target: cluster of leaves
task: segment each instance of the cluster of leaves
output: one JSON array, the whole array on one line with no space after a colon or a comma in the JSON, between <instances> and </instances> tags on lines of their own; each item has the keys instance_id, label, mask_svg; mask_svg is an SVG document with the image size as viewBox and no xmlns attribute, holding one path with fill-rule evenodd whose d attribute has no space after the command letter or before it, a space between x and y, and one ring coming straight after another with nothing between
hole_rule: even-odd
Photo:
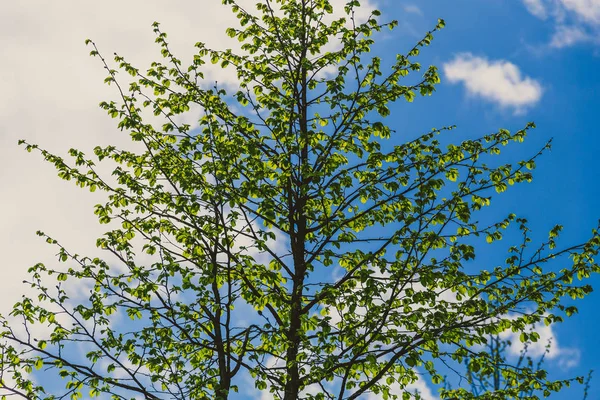
<instances>
[{"instance_id":1,"label":"cluster of leaves","mask_svg":"<svg viewBox=\"0 0 600 400\"><path fill-rule=\"evenodd\" d=\"M600 270L594 259L600 244L597 230L588 242L564 248L555 246L560 227L551 230L548 240L533 249L526 221L513 215L483 227L473 217L512 184L531 181L535 161L547 147L519 164L491 164L508 144L523 141L533 124L513 133L503 129L480 138L442 147L439 137L453 128L435 129L415 139L391 146L392 129L385 123L391 103L431 94L440 80L435 66L428 67L412 84L409 79L422 68L414 59L444 24L443 20L414 47L384 70L381 58L369 56L373 33L397 23L381 24L376 10L363 22L353 18L359 1L348 1L340 17L325 23L335 10L327 0L268 0L258 3L256 16L231 0L225 0L241 23L226 33L242 42L242 52L210 50L198 42L198 51L187 68L170 52L166 34L155 24L156 39L166 63L154 62L145 74L117 55L114 62L135 79L126 89L93 42L88 41L108 72L107 83L116 85L122 100L100 104L142 150L130 151L111 146L94 148L94 160L78 150L70 150L70 161L23 141L27 151L37 151L58 170L59 177L108 194L108 200L94 209L100 223L112 227L96 244L109 255L105 258L78 256L41 232L48 242L57 246L64 267L32 266L30 283L38 298L24 297L13 309L12 318L22 318L25 333L3 319L0 368L3 392L38 399L110 395L115 398L227 399L250 374L258 388L283 399L354 399L372 393L388 398L412 396L391 391L393 384L402 389L418 380L417 367L425 370L435 384L442 383L440 364L468 359L484 370L494 363L471 348L506 330L522 332L537 322L555 323L575 310L561 305L562 297L583 298L592 288L577 282ZM475 258L478 237L494 243L515 223L524 236L501 266L473 271L464 264ZM527 367L500 366L516 391L501 392L509 399L525 384L551 393L562 385ZM221 86L206 87L203 72L207 61L235 71L240 85L231 95ZM35 384L33 378L51 376L54 371L67 382L63 387ZM181 123L179 117L198 105L202 110L197 126ZM441 390L442 398L475 398L466 388ZM113 161L112 177L100 175L96 163ZM543 269L544 264L562 258L567 263L561 270ZM150 110L162 124L150 123L143 110ZM76 297L82 286L89 289L89 298ZM30 334L40 323L48 334ZM493 389L482 396L495 397Z\"/></svg>"}]
</instances>

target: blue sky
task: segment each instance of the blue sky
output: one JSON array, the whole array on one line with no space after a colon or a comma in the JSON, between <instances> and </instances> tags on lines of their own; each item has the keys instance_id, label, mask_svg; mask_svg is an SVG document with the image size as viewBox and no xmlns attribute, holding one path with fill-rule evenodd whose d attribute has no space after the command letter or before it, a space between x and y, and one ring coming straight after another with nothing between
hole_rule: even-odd
<instances>
[{"instance_id":1,"label":"blue sky","mask_svg":"<svg viewBox=\"0 0 600 400\"><path fill-rule=\"evenodd\" d=\"M392 1L382 2L384 16L400 19L399 37L382 43L381 52L386 53L404 49L422 32L434 25L436 18L444 18L448 26L437 35L431 47L422 53L422 64L435 64L443 70L442 83L433 97L419 100L412 106L399 105L398 126L409 132L453 124L457 124L456 139L473 138L498 128L519 129L528 121L535 121L537 127L523 145L512 147L510 157L527 157L539 149L546 140L553 139L552 151L540 159L531 184L520 186L497 198L490 212L501 217L512 210L530 221L532 228L542 235L556 222L565 225L564 243L580 241L595 227L600 216L600 140L596 132L597 116L600 109L600 62L599 53L600 1L476 1L460 0L451 2L439 1L423 1L402 6ZM545 366L558 376L585 374L590 369L600 370L600 340L597 333L600 323L597 309L600 299L600 289L578 304L581 313L552 329L561 353L548 360ZM581 398L581 387L551 397L558 399ZM597 378L593 380L589 399L600 398L600 386ZM591 282L599 288L600 280L596 276ZM565 360L572 360L572 367L566 368Z\"/></svg>"},{"instance_id":2,"label":"blue sky","mask_svg":"<svg viewBox=\"0 0 600 400\"><path fill-rule=\"evenodd\" d=\"M600 0L381 0L362 3L382 10L384 19L400 20L396 31L380 35L373 51L385 58L408 49L442 17L447 24L419 60L423 65L436 64L443 77L434 96L395 106L388 123L399 132L397 140L446 125L459 126L452 134L456 141L477 137L501 128L515 130L534 120L538 127L524 144L510 147L510 158L519 159L533 155L552 137L554 148L539 161L533 183L513 188L498 198L489 213L500 218L513 211L530 220L532 228L543 236L556 222L565 225L563 244L584 241L600 216L600 142L596 130L600 94ZM216 48L230 47L223 30L234 22L217 1L180 0L171 2L133 0L125 4L109 0L97 5L71 0L52 2L38 0L7 5L0 16L0 49L6 56L0 68L4 93L0 101L0 178L2 182L0 248L6 262L1 265L5 286L0 294L0 312L7 312L7 305L17 301L24 289L20 284L28 266L53 257L54 252L33 235L37 229L48 231L82 253L93 252L95 239L101 233L91 209L100 199L56 179L53 169L16 147L17 139L26 138L59 153L73 146L89 150L98 144L123 141L111 122L97 106L99 101L114 97L115 91L102 85L103 73L97 61L89 57L82 40L91 36L107 54L117 51L141 67L158 57L150 25L157 19L170 38L174 52L184 58L193 55L193 42L203 41ZM582 375L592 368L598 370L589 399L600 398L600 349L599 329L600 277L594 277L596 292L578 304L581 313L544 333L554 336L556 353L545 364L557 377ZM552 399L581 399L581 388L577 387ZM225 82L233 77L223 72L215 72L213 77Z\"/></svg>"}]
</instances>

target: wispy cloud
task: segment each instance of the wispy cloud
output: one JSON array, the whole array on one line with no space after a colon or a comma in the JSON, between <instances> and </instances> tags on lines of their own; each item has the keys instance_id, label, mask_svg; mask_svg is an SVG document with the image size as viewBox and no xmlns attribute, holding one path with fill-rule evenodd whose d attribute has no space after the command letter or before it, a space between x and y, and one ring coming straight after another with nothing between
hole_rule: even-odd
<instances>
[{"instance_id":1,"label":"wispy cloud","mask_svg":"<svg viewBox=\"0 0 600 400\"><path fill-rule=\"evenodd\" d=\"M421 9L417 6L413 4L409 4L411 5L406 5L404 6L404 10L405 12L419 15L423 15L423 13Z\"/></svg>"},{"instance_id":2,"label":"wispy cloud","mask_svg":"<svg viewBox=\"0 0 600 400\"><path fill-rule=\"evenodd\" d=\"M582 28L577 26L557 26L556 30L553 35L550 44L551 47L557 48L561 48L568 47L577 43L580 43L592 40L592 36Z\"/></svg>"},{"instance_id":3,"label":"wispy cloud","mask_svg":"<svg viewBox=\"0 0 600 400\"><path fill-rule=\"evenodd\" d=\"M519 356L526 346L527 355L538 359L545 354L545 358L555 363L563 369L569 369L579 365L581 354L579 349L571 347L565 347L561 345L554 330L552 325L547 326L542 323L534 325L532 330L539 334L539 338L537 342L529 343L526 345L519 339L520 333L505 331L501 336L502 338L510 341L512 345L508 348L509 354L515 357Z\"/></svg>"},{"instance_id":4,"label":"wispy cloud","mask_svg":"<svg viewBox=\"0 0 600 400\"><path fill-rule=\"evenodd\" d=\"M600 36L600 0L522 0L524 5L531 14L538 18L545 19L551 16L555 26L555 32L549 42L550 47L558 48L562 48L586 42L595 42L594 37Z\"/></svg>"},{"instance_id":5,"label":"wispy cloud","mask_svg":"<svg viewBox=\"0 0 600 400\"><path fill-rule=\"evenodd\" d=\"M543 2L543 0L523 0L523 2L530 13L538 17L539 18L545 19L547 17L547 13L546 8Z\"/></svg>"},{"instance_id":6,"label":"wispy cloud","mask_svg":"<svg viewBox=\"0 0 600 400\"><path fill-rule=\"evenodd\" d=\"M600 25L600 0L521 0L531 14L539 18L545 18L550 15L557 19L559 22L565 18L570 16L592 24Z\"/></svg>"},{"instance_id":7,"label":"wispy cloud","mask_svg":"<svg viewBox=\"0 0 600 400\"><path fill-rule=\"evenodd\" d=\"M450 83L462 83L469 95L479 97L495 103L503 107L511 107L517 112L521 112L527 107L534 105L540 100L543 91L540 83L532 78L522 75L518 67L509 61L501 60L491 60L468 53L457 54L453 60L444 64L443 69L445 75Z\"/></svg>"},{"instance_id":8,"label":"wispy cloud","mask_svg":"<svg viewBox=\"0 0 600 400\"><path fill-rule=\"evenodd\" d=\"M600 24L600 0L560 0L558 3L567 10L572 12L582 19L593 24Z\"/></svg>"}]
</instances>

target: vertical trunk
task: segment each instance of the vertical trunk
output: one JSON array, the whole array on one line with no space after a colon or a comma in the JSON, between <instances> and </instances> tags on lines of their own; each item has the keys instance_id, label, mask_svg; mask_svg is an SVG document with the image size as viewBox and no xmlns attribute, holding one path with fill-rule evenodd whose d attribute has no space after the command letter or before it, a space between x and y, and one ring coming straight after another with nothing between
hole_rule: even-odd
<instances>
[{"instance_id":1,"label":"vertical trunk","mask_svg":"<svg viewBox=\"0 0 600 400\"><path fill-rule=\"evenodd\" d=\"M294 245L295 273L292 292L290 315L290 324L287 337L289 343L286 355L287 367L287 378L285 390L284 400L297 400L300 389L300 372L298 362L298 356L300 348L301 338L301 313L303 284L305 268L303 264L303 254L304 245L298 239Z\"/></svg>"},{"instance_id":2,"label":"vertical trunk","mask_svg":"<svg viewBox=\"0 0 600 400\"><path fill-rule=\"evenodd\" d=\"M231 378L229 369L227 351L221 328L222 311L222 307L221 295L219 290L218 279L219 270L218 259L218 248L216 243L211 255L212 271L212 282L211 289L213 293L215 303L217 306L212 317L212 322L214 326L215 340L215 345L217 353L217 362L219 373L219 381L215 390L216 400L227 400L231 384ZM215 217L218 220L219 212L217 206L214 207Z\"/></svg>"},{"instance_id":3,"label":"vertical trunk","mask_svg":"<svg viewBox=\"0 0 600 400\"><path fill-rule=\"evenodd\" d=\"M305 258L306 220L304 213L306 201L303 188L299 188L300 195L295 205L295 213L298 218L294 218L296 227L291 243L294 262L294 271L291 300L290 315L290 323L287 335L288 343L289 343L286 355L287 369L287 377L284 400L297 400L301 384L299 366L297 362L302 336L301 328L302 312L302 303L305 274L307 268ZM304 184L302 179L300 185Z\"/></svg>"},{"instance_id":4,"label":"vertical trunk","mask_svg":"<svg viewBox=\"0 0 600 400\"><path fill-rule=\"evenodd\" d=\"M298 181L295 185L291 185L291 193L296 193L294 206L290 211L291 216L290 220L294 222L295 228L291 224L290 229L292 235L291 242L294 265L294 271L291 300L290 315L290 325L287 333L288 347L286 354L286 366L287 378L285 387L284 400L297 400L302 386L298 358L303 334L301 330L303 291L305 276L307 268L305 256L305 246L307 223L305 212L307 197L307 190L308 178L306 174L308 170L308 148L309 142L307 120L307 72L305 63L306 51L306 45L302 42L303 50L300 58L299 75L300 91L296 96L298 107L300 136L302 144L298 169ZM307 34L303 32L303 38Z\"/></svg>"},{"instance_id":5,"label":"vertical trunk","mask_svg":"<svg viewBox=\"0 0 600 400\"><path fill-rule=\"evenodd\" d=\"M230 380L230 375L227 360L226 350L221 329L221 304L218 286L215 280L212 285L212 289L215 296L217 307L215 311L213 322L215 334L215 345L217 352L217 361L219 372L219 381L218 386L215 388L216 400L227 400L231 383ZM215 271L217 267L215 263Z\"/></svg>"}]
</instances>

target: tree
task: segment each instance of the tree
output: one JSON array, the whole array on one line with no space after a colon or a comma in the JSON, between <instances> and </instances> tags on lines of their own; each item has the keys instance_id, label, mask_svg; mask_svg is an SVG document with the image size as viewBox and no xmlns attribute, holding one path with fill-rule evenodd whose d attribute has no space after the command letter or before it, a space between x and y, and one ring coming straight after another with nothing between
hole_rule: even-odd
<instances>
[{"instance_id":1,"label":"tree","mask_svg":"<svg viewBox=\"0 0 600 400\"><path fill-rule=\"evenodd\" d=\"M471 393L477 396L493 393L499 398L503 398L504 389L515 387L515 383L510 381L511 377L503 376L503 367L510 363L507 354L508 350L513 344L510 339L504 338L497 334L489 338L483 350L483 354L490 359L492 364L485 369L481 369L479 363L470 364L470 359L465 359L464 364L466 372L463 377L469 384ZM533 355L530 354L529 350L534 343L530 342L523 343L516 361L512 366L518 369L525 364L527 371L538 373L546 377L547 373L542 367L545 361L546 357L550 353L552 346L552 341L550 338L546 344L544 352L535 360ZM520 392L517 398L532 398L536 395L540 387L523 385L519 387ZM585 380L579 379L584 384L582 400L586 400L588 396L593 370L590 370ZM446 381L446 388L450 389L451 385Z\"/></svg>"},{"instance_id":2,"label":"tree","mask_svg":"<svg viewBox=\"0 0 600 400\"><path fill-rule=\"evenodd\" d=\"M556 249L560 226L553 227L546 242L532 248L526 221L513 215L483 227L473 217L490 204L493 193L531 179L535 161L547 147L514 166L497 162L499 153L512 142L522 142L534 124L512 133L504 129L481 138L443 146L448 126L403 143L386 123L390 103L432 94L440 79L433 65L414 79L421 67L414 59L444 25L443 21L387 69L380 58L369 55L374 33L397 24L380 22L378 11L362 22L353 17L359 1L349 1L338 19L328 0L262 0L255 15L232 0L223 0L239 18L240 29L229 28L226 34L242 42L242 52L211 50L198 42L198 51L187 68L169 49L166 34L153 24L165 64L156 62L144 73L117 55L118 68L136 79L126 88L92 41L87 41L108 72L106 83L116 85L122 100L100 104L143 150L135 152L110 146L94 148L94 159L72 148L70 161L24 141L27 151L37 151L57 168L60 177L92 190L106 191L108 200L94 209L100 223L110 225L107 233L96 241L107 257L79 257L42 232L38 234L58 248L58 257L66 267L33 266L29 283L39 296L25 297L12 310L12 318L21 318L23 331L3 320L2 368L3 392L33 399L111 395L115 398L228 399L250 375L257 389L270 391L276 398L355 399L371 394L394 398L391 387L406 388L423 370L434 384L441 384L443 364L468 360L482 369L494 367L493 361L472 350L489 336L511 329L520 332L524 342L538 339L527 327L539 322L554 323L577 310L562 303L563 296L584 297L592 288L576 282L600 270L594 261L600 242L596 229L588 242ZM503 392L506 398L518 396L524 384L539 387L546 396L570 381L553 381L528 367L501 366L501 372L512 385ZM498 241L515 224L524 240L510 247L504 265L483 270L473 265L477 247ZM203 70L206 61L236 70L240 87L232 93L220 85L205 86ZM196 127L179 121L194 104L203 108ZM467 388L440 391L443 398L474 398ZM101 174L96 163L112 160L112 177ZM149 122L145 109L164 120L158 125ZM47 333L31 334L41 325ZM81 300L81 287L90 292Z\"/></svg>"}]
</instances>

